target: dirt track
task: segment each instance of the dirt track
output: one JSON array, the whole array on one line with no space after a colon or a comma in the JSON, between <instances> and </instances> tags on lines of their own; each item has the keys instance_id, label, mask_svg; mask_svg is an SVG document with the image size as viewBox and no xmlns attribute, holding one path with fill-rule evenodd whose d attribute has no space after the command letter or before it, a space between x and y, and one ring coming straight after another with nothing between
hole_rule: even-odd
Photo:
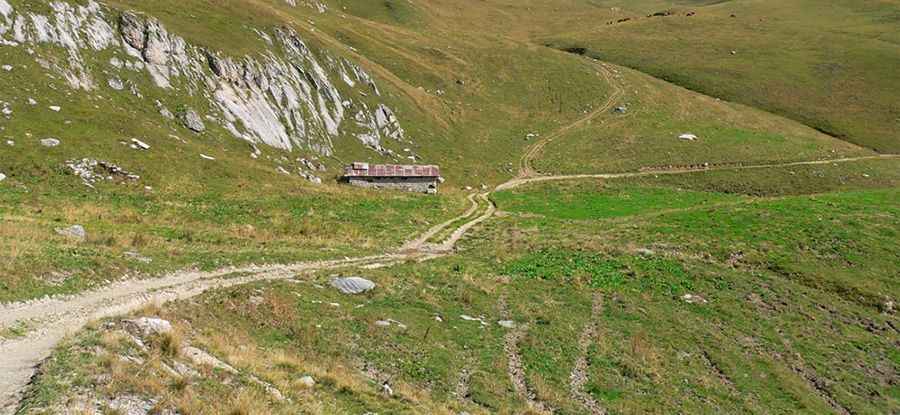
<instances>
[{"instance_id":1,"label":"dirt track","mask_svg":"<svg viewBox=\"0 0 900 415\"><path fill-rule=\"evenodd\" d=\"M34 374L38 365L49 356L54 346L65 336L78 330L92 320L128 313L149 304L165 302L193 297L206 291L259 281L289 279L300 273L351 267L363 267L408 260L428 260L444 256L452 252L456 244L469 229L493 215L494 208L485 195L472 194L469 198L473 206L462 215L434 227L405 245L396 253L338 260L309 262L290 265L251 266L218 270L209 272L185 271L154 279L122 281L96 290L69 297L0 305L0 328L11 328L23 323L30 329L23 337L0 341L0 413L14 413L20 399L20 395ZM463 224L443 243L436 245L425 244L426 239L460 220L470 217L481 206L476 197L488 203L484 213Z\"/></svg>"},{"instance_id":2,"label":"dirt track","mask_svg":"<svg viewBox=\"0 0 900 415\"><path fill-rule=\"evenodd\" d=\"M469 230L492 217L496 209L490 199L490 192L469 195L472 206L460 216L435 226L392 253L374 256L284 265L252 266L207 272L185 271L155 279L124 281L93 291L65 298L0 305L0 329L7 329L23 323L30 329L23 337L0 341L0 413L13 413L25 388L42 360L49 356L53 348L63 337L80 329L89 321L130 312L149 304L189 298L210 290L258 281L289 279L300 273L348 267L376 266L407 260L427 260L451 254L457 243ZM587 115L541 139L530 147L521 159L519 176L498 186L496 192L535 182L598 178L607 179L692 173L699 170L667 170L601 174L538 176L532 167L532 160L538 156L546 144L574 129L608 112L623 93L623 89L614 82L607 67L598 63L601 74L613 89L613 93L604 105ZM900 158L900 154L785 163L719 167L709 168L701 171L755 169L837 163L874 159ZM428 245L428 240L457 222L469 219L456 228L444 242ZM480 208L484 209L482 213L472 218Z\"/></svg>"}]
</instances>

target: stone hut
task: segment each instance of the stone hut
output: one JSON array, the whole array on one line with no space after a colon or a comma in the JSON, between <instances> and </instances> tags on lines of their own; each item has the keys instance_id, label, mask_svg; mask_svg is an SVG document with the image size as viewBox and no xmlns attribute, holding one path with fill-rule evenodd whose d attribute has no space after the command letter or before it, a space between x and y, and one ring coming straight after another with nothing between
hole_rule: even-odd
<instances>
[{"instance_id":1,"label":"stone hut","mask_svg":"<svg viewBox=\"0 0 900 415\"><path fill-rule=\"evenodd\" d=\"M443 181L440 175L440 167L433 165L371 165L367 163L356 162L346 167L342 180L352 185L362 187L392 189L431 194L437 193L438 184Z\"/></svg>"}]
</instances>

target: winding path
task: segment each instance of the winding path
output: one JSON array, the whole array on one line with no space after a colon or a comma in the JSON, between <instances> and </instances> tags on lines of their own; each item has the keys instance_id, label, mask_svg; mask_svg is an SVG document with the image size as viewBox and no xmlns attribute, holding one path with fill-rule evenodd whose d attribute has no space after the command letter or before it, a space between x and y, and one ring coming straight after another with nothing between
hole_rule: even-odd
<instances>
[{"instance_id":1,"label":"winding path","mask_svg":"<svg viewBox=\"0 0 900 415\"><path fill-rule=\"evenodd\" d=\"M472 206L460 216L437 225L411 240L394 252L381 255L326 261L305 262L292 265L279 265L235 267L210 272L188 271L175 273L156 279L123 281L92 291L68 297L0 305L0 331L24 325L29 329L24 336L0 341L0 413L14 413L22 393L35 373L40 363L49 356L55 346L63 337L80 329L92 320L131 312L151 303L160 303L193 297L209 290L260 281L290 279L300 273L351 267L375 267L407 260L429 260L451 254L462 237L473 228L495 215L496 207L490 199L491 192L469 194ZM693 173L698 169L645 171L626 173L538 176L531 164L548 143L608 112L625 92L614 80L606 64L597 63L600 73L613 88L613 92L605 104L583 117L532 144L520 160L520 171L517 177L496 187L495 191L505 190L530 183L550 181L597 178L606 179ZM872 156L787 163L716 167L703 170L738 170L838 163L875 159L900 158L900 154ZM443 243L430 244L426 241L464 220ZM507 346L516 347L521 330L512 333ZM482 213L473 217L482 208Z\"/></svg>"},{"instance_id":2,"label":"winding path","mask_svg":"<svg viewBox=\"0 0 900 415\"><path fill-rule=\"evenodd\" d=\"M339 260L306 262L290 265L279 265L232 267L209 272L191 271L179 272L155 279L121 281L96 290L72 296L0 305L0 330L25 325L28 329L24 336L0 341L0 413L15 413L22 394L42 361L48 357L57 343L67 335L80 329L90 321L131 312L150 304L157 304L193 297L209 290L256 282L290 279L300 273L351 267L371 267L408 260L428 260L449 255L468 230L491 217L496 209L485 194L470 194L471 207L460 216L435 226L392 253ZM471 217L481 205L480 200L488 204L482 214L460 225L447 240L439 244L426 244L428 239L456 222Z\"/></svg>"},{"instance_id":3,"label":"winding path","mask_svg":"<svg viewBox=\"0 0 900 415\"><path fill-rule=\"evenodd\" d=\"M607 113L615 106L616 102L624 96L625 90L615 81L610 69L603 63L595 63L600 74L612 89L612 92L604 104L582 117L569 124L566 125L537 141L527 148L525 153L520 160L520 166L519 179L535 176L538 174L533 165L533 161L543 150L545 146L560 137L573 130L586 124L602 115Z\"/></svg>"}]
</instances>

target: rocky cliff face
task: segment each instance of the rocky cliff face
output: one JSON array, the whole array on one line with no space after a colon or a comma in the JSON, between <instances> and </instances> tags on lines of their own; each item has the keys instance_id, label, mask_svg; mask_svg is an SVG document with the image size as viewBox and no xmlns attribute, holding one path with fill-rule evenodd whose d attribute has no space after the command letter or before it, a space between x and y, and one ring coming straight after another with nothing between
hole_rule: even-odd
<instances>
[{"instance_id":1,"label":"rocky cliff face","mask_svg":"<svg viewBox=\"0 0 900 415\"><path fill-rule=\"evenodd\" d=\"M384 145L386 140L407 141L404 130L391 108L381 100L381 92L372 76L352 62L324 51L312 51L294 29L275 28L268 31L256 30L263 48L252 56L230 57L227 52L201 48L170 32L157 19L132 12L117 12L91 0L81 6L59 1L49 3L50 12L45 14L16 9L6 0L0 0L0 47L25 48L44 69L63 77L72 89L86 92L108 87L116 93L142 95L139 86L128 79L141 74L150 78L154 86L174 97L186 95L209 105L199 108L168 108L180 102L155 102L161 117L170 118L179 116L187 127L195 131L205 131L204 121L220 125L237 138L285 150L299 149L321 155L332 155L335 151L334 139L348 134L378 152L400 157ZM47 45L64 53L64 58L50 59L41 55Z\"/></svg>"}]
</instances>

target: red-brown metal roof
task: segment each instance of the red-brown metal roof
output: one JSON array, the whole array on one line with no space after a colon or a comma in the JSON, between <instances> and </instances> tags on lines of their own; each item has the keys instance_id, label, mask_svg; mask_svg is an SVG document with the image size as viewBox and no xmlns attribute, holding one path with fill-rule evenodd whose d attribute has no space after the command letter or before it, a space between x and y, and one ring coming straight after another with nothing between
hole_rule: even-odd
<instances>
[{"instance_id":1,"label":"red-brown metal roof","mask_svg":"<svg viewBox=\"0 0 900 415\"><path fill-rule=\"evenodd\" d=\"M366 163L354 163L345 168L345 177L436 177L440 177L440 170L438 166L434 165L370 165Z\"/></svg>"}]
</instances>

